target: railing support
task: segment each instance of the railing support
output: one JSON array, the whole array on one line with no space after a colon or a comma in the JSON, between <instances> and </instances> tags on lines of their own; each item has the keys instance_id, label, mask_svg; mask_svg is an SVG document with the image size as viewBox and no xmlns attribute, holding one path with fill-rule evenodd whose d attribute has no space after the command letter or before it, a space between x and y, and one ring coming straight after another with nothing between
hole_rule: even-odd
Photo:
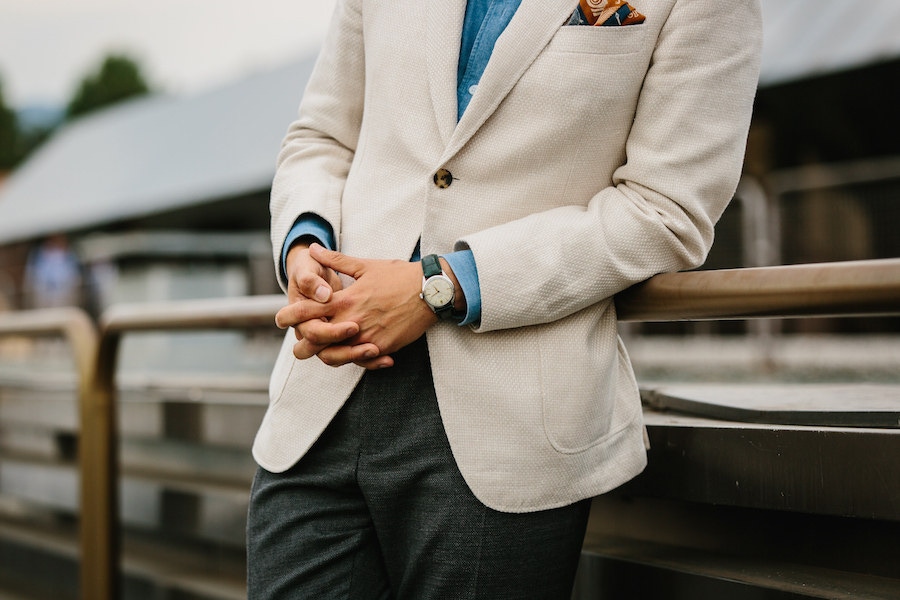
<instances>
[{"instance_id":1,"label":"railing support","mask_svg":"<svg viewBox=\"0 0 900 600\"><path fill-rule=\"evenodd\" d=\"M114 386L119 337L101 336L97 351L97 363L91 383L91 402L82 413L80 467L82 480L87 484L83 492L82 520L89 525L82 529L82 552L90 552L93 569L82 574L81 600L117 600L120 596L121 577L120 560L121 530L119 516L117 406Z\"/></svg>"},{"instance_id":2,"label":"railing support","mask_svg":"<svg viewBox=\"0 0 900 600\"><path fill-rule=\"evenodd\" d=\"M77 372L79 413L79 472L80 494L79 543L80 551L80 597L84 600L112 600L115 596L114 586L116 538L113 534L118 515L115 491L116 471L108 466L99 470L95 468L101 457L114 457L116 453L113 448L104 446L103 442L112 438L108 433L96 437L94 433L100 425L111 432L113 425L109 407L96 395L94 385L97 362L98 335L96 327L86 313L76 307L4 313L0 313L0 336L30 336L62 335L72 347Z\"/></svg>"},{"instance_id":3,"label":"railing support","mask_svg":"<svg viewBox=\"0 0 900 600\"><path fill-rule=\"evenodd\" d=\"M93 547L95 555L92 559L98 570L89 574L82 587L82 600L117 600L120 594L120 546L121 534L118 516L118 453L116 369L121 338L125 333L143 331L230 329L274 326L274 315L285 303L284 296L265 296L177 302L115 305L105 312L101 321L101 335L97 353L96 374L92 381L90 416L82 422L83 436L88 442L83 451L82 476L92 483L91 511L95 526L92 530L82 532L84 547Z\"/></svg>"}]
</instances>

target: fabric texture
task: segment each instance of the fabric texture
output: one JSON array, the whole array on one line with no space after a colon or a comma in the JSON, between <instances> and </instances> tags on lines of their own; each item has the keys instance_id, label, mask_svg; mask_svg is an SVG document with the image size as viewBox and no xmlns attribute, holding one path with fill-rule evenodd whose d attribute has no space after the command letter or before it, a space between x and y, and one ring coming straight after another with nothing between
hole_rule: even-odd
<instances>
[{"instance_id":1,"label":"fabric texture","mask_svg":"<svg viewBox=\"0 0 900 600\"><path fill-rule=\"evenodd\" d=\"M623 27L566 27L575 5L572 0L524 0L500 37L464 115L457 121L456 73L465 4L452 0L374 2L370 0L338 0L335 17L299 110L284 142L272 191L272 236L276 266L286 234L300 214L315 213L331 224L340 250L352 256L407 260L420 238L422 255L470 249L477 265L482 302L481 320L476 328L438 322L427 333L437 399L453 455L467 484L479 500L497 511L522 512L558 507L610 490L639 473L646 462L639 395L630 362L617 334L614 294L657 273L691 268L703 262L713 239L713 226L732 196L739 178L757 78L761 39L759 6L752 0L656 0L639 5L645 22ZM286 471L307 452L351 394L364 372L354 365L337 368L293 359L289 332L270 381L271 402L253 447L257 462L270 472ZM441 168L453 173L452 185L437 188L433 176Z\"/></svg>"}]
</instances>

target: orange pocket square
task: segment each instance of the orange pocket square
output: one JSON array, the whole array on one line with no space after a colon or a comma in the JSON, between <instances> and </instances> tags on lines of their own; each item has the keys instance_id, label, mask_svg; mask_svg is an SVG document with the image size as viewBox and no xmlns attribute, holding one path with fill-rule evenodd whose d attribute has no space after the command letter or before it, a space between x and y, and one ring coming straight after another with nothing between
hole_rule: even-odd
<instances>
[{"instance_id":1,"label":"orange pocket square","mask_svg":"<svg viewBox=\"0 0 900 600\"><path fill-rule=\"evenodd\" d=\"M627 2L623 0L579 0L579 6L575 10L568 24L573 25L612 26L634 25L644 22L645 16L636 10Z\"/></svg>"}]
</instances>

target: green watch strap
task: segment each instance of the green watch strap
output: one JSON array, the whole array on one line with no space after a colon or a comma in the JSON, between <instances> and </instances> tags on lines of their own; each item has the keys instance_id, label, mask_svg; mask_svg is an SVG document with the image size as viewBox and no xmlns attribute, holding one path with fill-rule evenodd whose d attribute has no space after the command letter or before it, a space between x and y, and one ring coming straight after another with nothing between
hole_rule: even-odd
<instances>
[{"instance_id":1,"label":"green watch strap","mask_svg":"<svg viewBox=\"0 0 900 600\"><path fill-rule=\"evenodd\" d=\"M442 274L442 268L440 264L438 255L434 254L423 256L421 262L425 279L433 276Z\"/></svg>"},{"instance_id":2,"label":"green watch strap","mask_svg":"<svg viewBox=\"0 0 900 600\"><path fill-rule=\"evenodd\" d=\"M424 282L433 277L440 276L449 280L443 272L438 255L434 254L423 256L421 262L424 276L423 281L423 292L424 290ZM436 307L429 305L438 317L443 320L451 320L458 323L462 321L462 316L458 315L453 308L453 302L452 301L444 307Z\"/></svg>"}]
</instances>

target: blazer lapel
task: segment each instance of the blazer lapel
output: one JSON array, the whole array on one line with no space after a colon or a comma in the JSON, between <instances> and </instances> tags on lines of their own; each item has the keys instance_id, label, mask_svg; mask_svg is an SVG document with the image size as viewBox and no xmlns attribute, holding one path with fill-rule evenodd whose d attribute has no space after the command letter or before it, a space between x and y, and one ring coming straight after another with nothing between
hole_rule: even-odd
<instances>
[{"instance_id":1,"label":"blazer lapel","mask_svg":"<svg viewBox=\"0 0 900 600\"><path fill-rule=\"evenodd\" d=\"M478 89L451 136L445 154L445 159L459 150L484 123L559 29L567 20L577 5L577 0L522 0L517 12L497 41L485 71L478 85ZM453 53L454 67L452 81L452 94L444 89L442 93L452 100L454 119L456 114L456 67L461 29L461 25L455 29L457 52Z\"/></svg>"},{"instance_id":2,"label":"blazer lapel","mask_svg":"<svg viewBox=\"0 0 900 600\"><path fill-rule=\"evenodd\" d=\"M429 18L426 25L425 56L430 91L439 130L445 145L449 142L457 121L457 74L459 51L466 6L466 2L458 0L430 0L428 12Z\"/></svg>"}]
</instances>

